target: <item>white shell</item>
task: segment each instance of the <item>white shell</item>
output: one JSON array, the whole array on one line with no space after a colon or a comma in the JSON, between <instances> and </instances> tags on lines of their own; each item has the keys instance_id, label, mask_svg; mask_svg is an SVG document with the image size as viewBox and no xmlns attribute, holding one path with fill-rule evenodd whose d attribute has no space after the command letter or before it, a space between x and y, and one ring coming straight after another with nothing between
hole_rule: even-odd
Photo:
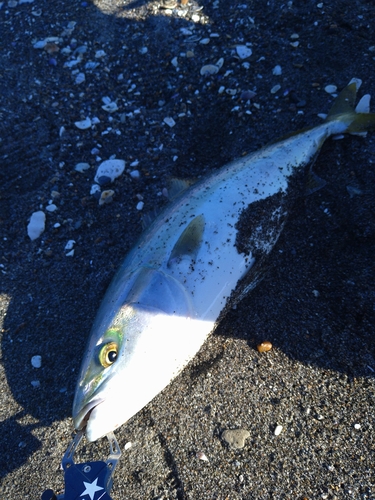
<instances>
[{"instance_id":1,"label":"white shell","mask_svg":"<svg viewBox=\"0 0 375 500\"><path fill-rule=\"evenodd\" d=\"M219 69L219 67L215 65L211 64L207 64L209 65L204 65L200 70L200 74L203 76L213 75L218 73Z\"/></svg>"},{"instance_id":2,"label":"white shell","mask_svg":"<svg viewBox=\"0 0 375 500\"><path fill-rule=\"evenodd\" d=\"M90 128L92 124L91 119L87 117L85 120L83 120L75 122L75 126L80 129L83 130Z\"/></svg>"},{"instance_id":3,"label":"white shell","mask_svg":"<svg viewBox=\"0 0 375 500\"><path fill-rule=\"evenodd\" d=\"M327 93L331 94L337 91L337 86L333 85L327 85L324 89Z\"/></svg>"},{"instance_id":4,"label":"white shell","mask_svg":"<svg viewBox=\"0 0 375 500\"><path fill-rule=\"evenodd\" d=\"M224 58L221 58L214 64L218 67L219 71L222 67L224 63Z\"/></svg>"},{"instance_id":5,"label":"white shell","mask_svg":"<svg viewBox=\"0 0 375 500\"><path fill-rule=\"evenodd\" d=\"M100 164L97 170L95 178L95 182L98 182L99 178L103 176L109 177L112 182L123 173L125 166L125 161L120 159L112 159L104 161Z\"/></svg>"},{"instance_id":6,"label":"white shell","mask_svg":"<svg viewBox=\"0 0 375 500\"><path fill-rule=\"evenodd\" d=\"M45 228L45 221L46 217L43 211L38 211L33 213L30 219L30 221L27 227L28 236L29 236L32 241L36 239L44 232Z\"/></svg>"},{"instance_id":7,"label":"white shell","mask_svg":"<svg viewBox=\"0 0 375 500\"><path fill-rule=\"evenodd\" d=\"M102 106L102 109L108 112L108 113L112 113L118 110L118 106L117 106L116 102L111 102Z\"/></svg>"}]
</instances>

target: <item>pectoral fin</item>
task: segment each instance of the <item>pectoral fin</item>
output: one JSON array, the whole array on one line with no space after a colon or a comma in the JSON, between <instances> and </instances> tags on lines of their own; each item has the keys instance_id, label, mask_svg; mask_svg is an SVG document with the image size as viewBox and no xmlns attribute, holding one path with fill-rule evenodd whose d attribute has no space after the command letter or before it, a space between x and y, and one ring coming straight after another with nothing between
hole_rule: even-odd
<instances>
[{"instance_id":1,"label":"pectoral fin","mask_svg":"<svg viewBox=\"0 0 375 500\"><path fill-rule=\"evenodd\" d=\"M202 243L205 224L204 214L201 214L193 219L182 233L171 252L168 262L168 267L170 267L173 262L179 261L187 257L194 261L196 258L200 247Z\"/></svg>"}]
</instances>

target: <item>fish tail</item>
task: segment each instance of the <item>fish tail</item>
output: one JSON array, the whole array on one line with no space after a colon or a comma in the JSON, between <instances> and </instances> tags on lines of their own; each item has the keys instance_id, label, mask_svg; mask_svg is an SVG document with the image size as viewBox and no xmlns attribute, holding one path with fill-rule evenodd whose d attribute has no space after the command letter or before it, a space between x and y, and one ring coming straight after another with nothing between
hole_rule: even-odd
<instances>
[{"instance_id":1,"label":"fish tail","mask_svg":"<svg viewBox=\"0 0 375 500\"><path fill-rule=\"evenodd\" d=\"M368 129L375 129L375 113L370 113L370 95L368 94L362 97L357 106L355 108L356 97L357 91L362 83L360 79L353 78L349 83L339 94L335 100L327 116L326 121L329 122L335 121L340 123L342 127L341 133L348 133L356 135L364 135Z\"/></svg>"}]
</instances>

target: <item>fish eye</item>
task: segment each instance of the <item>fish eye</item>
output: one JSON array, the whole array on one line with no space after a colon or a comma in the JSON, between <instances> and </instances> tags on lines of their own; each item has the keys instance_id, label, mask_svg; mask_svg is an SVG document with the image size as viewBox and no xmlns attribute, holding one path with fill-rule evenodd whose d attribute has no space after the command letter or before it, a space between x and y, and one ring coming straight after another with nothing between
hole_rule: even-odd
<instances>
[{"instance_id":1,"label":"fish eye","mask_svg":"<svg viewBox=\"0 0 375 500\"><path fill-rule=\"evenodd\" d=\"M106 368L110 366L116 361L118 352L118 347L116 343L114 342L110 342L102 347L99 354L99 360L101 364L104 368Z\"/></svg>"}]
</instances>

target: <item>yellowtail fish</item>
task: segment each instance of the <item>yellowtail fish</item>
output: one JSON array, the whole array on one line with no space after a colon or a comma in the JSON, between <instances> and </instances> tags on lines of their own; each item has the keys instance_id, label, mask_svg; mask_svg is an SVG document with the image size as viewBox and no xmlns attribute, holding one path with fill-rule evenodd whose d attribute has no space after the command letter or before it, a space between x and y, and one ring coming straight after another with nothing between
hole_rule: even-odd
<instances>
[{"instance_id":1,"label":"yellowtail fish","mask_svg":"<svg viewBox=\"0 0 375 500\"><path fill-rule=\"evenodd\" d=\"M260 265L274 246L284 225L288 210L303 188L302 178L326 139L331 135L347 133L362 134L375 125L375 114L369 114L369 96L364 96L354 110L356 93L361 81L354 78L340 93L326 119L321 125L300 131L226 165L181 193L148 228L123 263L107 292L96 317L81 368L73 406L73 418L76 429L86 428L87 440L94 441L119 427L134 415L167 386L195 355L226 309L256 285L259 275Z\"/></svg>"}]
</instances>

